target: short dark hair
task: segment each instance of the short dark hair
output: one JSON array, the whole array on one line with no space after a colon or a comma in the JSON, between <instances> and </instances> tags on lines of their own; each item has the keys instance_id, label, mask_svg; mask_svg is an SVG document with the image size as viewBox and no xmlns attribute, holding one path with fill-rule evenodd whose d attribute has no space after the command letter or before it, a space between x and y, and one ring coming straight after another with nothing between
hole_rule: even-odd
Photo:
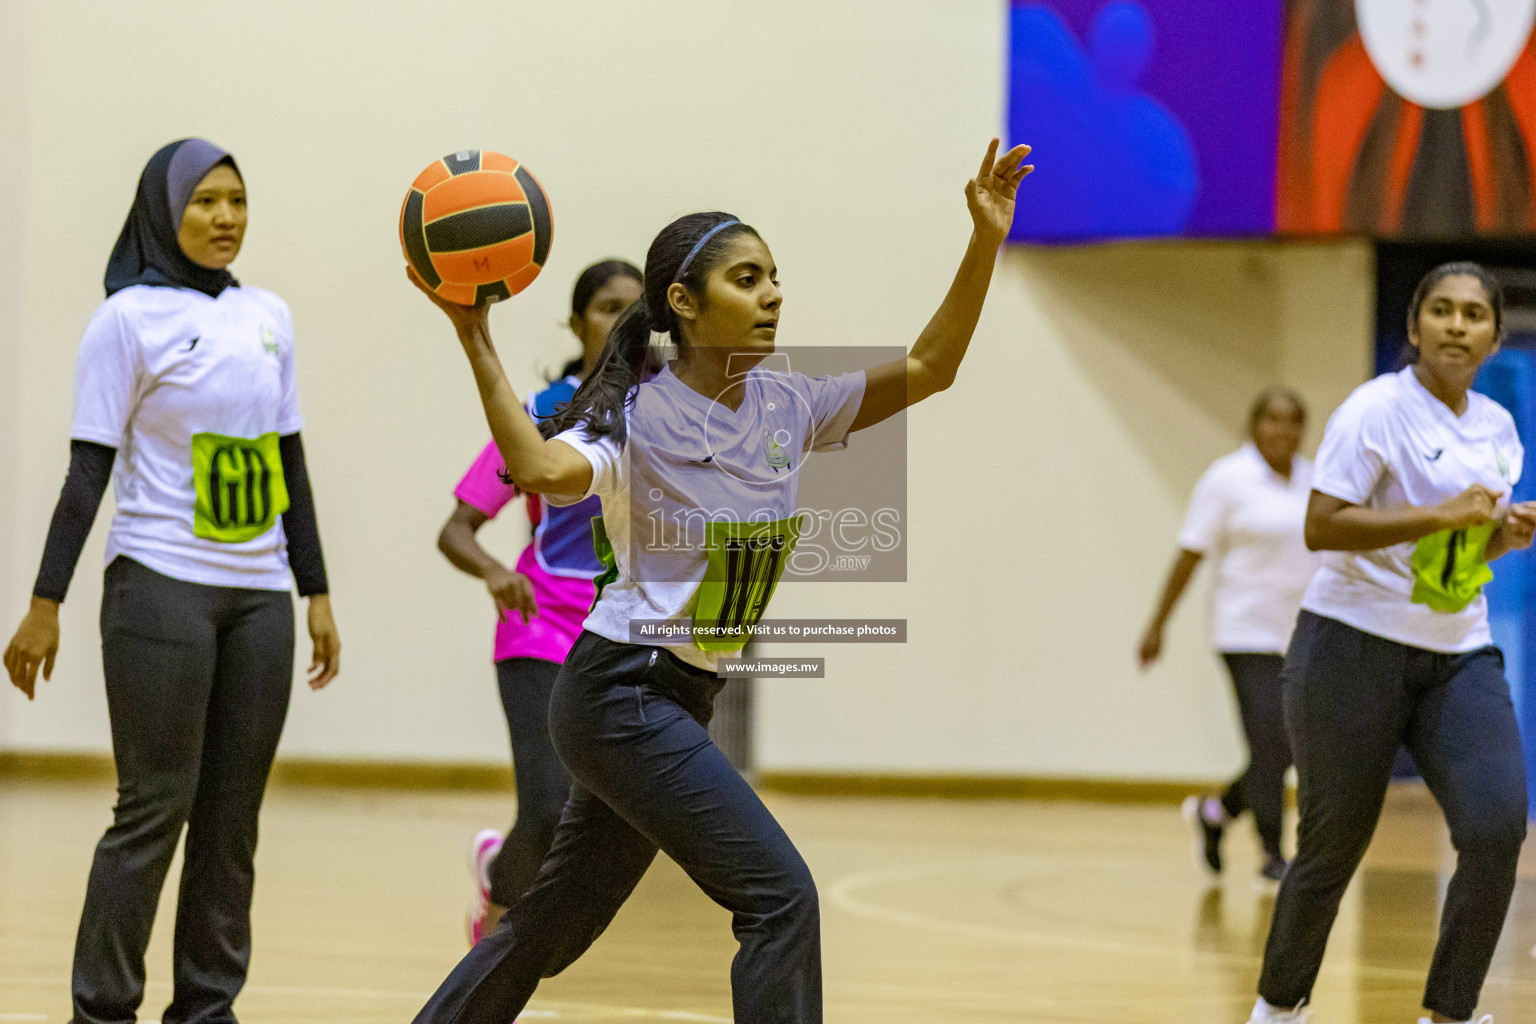
<instances>
[{"instance_id":1,"label":"short dark hair","mask_svg":"<svg viewBox=\"0 0 1536 1024\"><path fill-rule=\"evenodd\" d=\"M578 277L573 288L571 304L571 314L583 317L595 294L610 281L618 277L627 277L643 284L644 278L640 268L626 260L615 258L600 261L587 266Z\"/></svg>"},{"instance_id":2,"label":"short dark hair","mask_svg":"<svg viewBox=\"0 0 1536 1024\"><path fill-rule=\"evenodd\" d=\"M640 269L625 259L612 258L591 264L578 276L573 289L571 304L572 316L584 317L595 294L610 281L618 277L627 277L643 284L643 275ZM584 363L584 357L579 355L563 366L556 380L580 373Z\"/></svg>"},{"instance_id":3,"label":"short dark hair","mask_svg":"<svg viewBox=\"0 0 1536 1024\"><path fill-rule=\"evenodd\" d=\"M1251 404L1248 416L1248 429L1251 436L1255 431L1259 420L1264 414L1272 402L1278 399L1289 401L1296 409L1302 422L1305 423L1307 418L1307 408L1299 394L1289 387L1276 385L1266 389L1258 394Z\"/></svg>"}]
</instances>

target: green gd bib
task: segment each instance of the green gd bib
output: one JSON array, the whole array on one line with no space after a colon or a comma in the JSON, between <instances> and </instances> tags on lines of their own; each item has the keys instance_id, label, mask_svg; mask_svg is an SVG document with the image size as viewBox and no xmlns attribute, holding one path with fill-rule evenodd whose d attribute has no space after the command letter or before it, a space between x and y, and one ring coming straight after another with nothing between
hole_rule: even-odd
<instances>
[{"instance_id":1,"label":"green gd bib","mask_svg":"<svg viewBox=\"0 0 1536 1024\"><path fill-rule=\"evenodd\" d=\"M800 536L800 516L776 521L747 523L709 522L705 538L707 561L705 576L697 596L693 621L695 644L702 650L727 652L739 650L751 639L751 627L760 620Z\"/></svg>"},{"instance_id":2,"label":"green gd bib","mask_svg":"<svg viewBox=\"0 0 1536 1024\"><path fill-rule=\"evenodd\" d=\"M1458 530L1445 530L1421 538L1416 545L1410 562L1415 577L1411 600L1439 612L1450 613L1459 612L1472 602L1494 575L1486 560L1486 547L1498 525L1497 521Z\"/></svg>"},{"instance_id":3,"label":"green gd bib","mask_svg":"<svg viewBox=\"0 0 1536 1024\"><path fill-rule=\"evenodd\" d=\"M191 455L195 494L194 533L197 537L223 543L240 543L254 539L272 528L280 515L289 508L289 499L282 467L277 432L271 432L254 439L239 438L210 433L202 433L192 436Z\"/></svg>"}]
</instances>

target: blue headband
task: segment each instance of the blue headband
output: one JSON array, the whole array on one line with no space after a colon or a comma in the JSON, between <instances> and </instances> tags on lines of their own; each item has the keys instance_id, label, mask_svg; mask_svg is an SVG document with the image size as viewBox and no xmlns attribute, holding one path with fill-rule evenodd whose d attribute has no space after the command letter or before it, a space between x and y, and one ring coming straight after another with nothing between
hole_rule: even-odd
<instances>
[{"instance_id":1,"label":"blue headband","mask_svg":"<svg viewBox=\"0 0 1536 1024\"><path fill-rule=\"evenodd\" d=\"M732 219L722 222L711 229L694 245L680 265L673 282L680 282L694 259L706 244L717 234L728 227L741 224L739 220Z\"/></svg>"}]
</instances>

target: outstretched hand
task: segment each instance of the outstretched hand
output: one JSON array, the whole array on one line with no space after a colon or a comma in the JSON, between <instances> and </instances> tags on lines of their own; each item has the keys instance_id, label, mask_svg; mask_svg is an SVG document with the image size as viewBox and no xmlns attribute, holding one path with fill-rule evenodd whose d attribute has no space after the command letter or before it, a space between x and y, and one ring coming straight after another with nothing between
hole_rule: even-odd
<instances>
[{"instance_id":1,"label":"outstretched hand","mask_svg":"<svg viewBox=\"0 0 1536 1024\"><path fill-rule=\"evenodd\" d=\"M488 323L489 302L476 305L466 305L449 301L436 293L426 285L414 268L407 264L406 270L409 279L419 289L440 309L449 317L457 331L462 335L466 332L485 327Z\"/></svg>"},{"instance_id":2,"label":"outstretched hand","mask_svg":"<svg viewBox=\"0 0 1536 1024\"><path fill-rule=\"evenodd\" d=\"M1020 183L1035 167L1023 164L1032 147L1023 144L1013 147L999 158L997 154L1000 143L999 139L992 138L977 175L966 184L967 203L978 235L1001 244L1006 238L1013 221L1016 194Z\"/></svg>"}]
</instances>

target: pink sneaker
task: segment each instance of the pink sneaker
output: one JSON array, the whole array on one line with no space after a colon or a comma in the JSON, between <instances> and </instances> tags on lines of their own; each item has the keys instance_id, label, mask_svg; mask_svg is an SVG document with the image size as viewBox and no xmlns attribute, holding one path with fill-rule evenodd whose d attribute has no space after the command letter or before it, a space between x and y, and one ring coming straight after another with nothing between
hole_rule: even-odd
<instances>
[{"instance_id":1,"label":"pink sneaker","mask_svg":"<svg viewBox=\"0 0 1536 1024\"><path fill-rule=\"evenodd\" d=\"M476 883L476 896L469 909L467 916L467 928L469 941L472 946L478 943L486 934L485 927L490 899L490 867L503 845L503 834L494 829L485 829L476 834L472 843L470 854L470 869Z\"/></svg>"}]
</instances>

